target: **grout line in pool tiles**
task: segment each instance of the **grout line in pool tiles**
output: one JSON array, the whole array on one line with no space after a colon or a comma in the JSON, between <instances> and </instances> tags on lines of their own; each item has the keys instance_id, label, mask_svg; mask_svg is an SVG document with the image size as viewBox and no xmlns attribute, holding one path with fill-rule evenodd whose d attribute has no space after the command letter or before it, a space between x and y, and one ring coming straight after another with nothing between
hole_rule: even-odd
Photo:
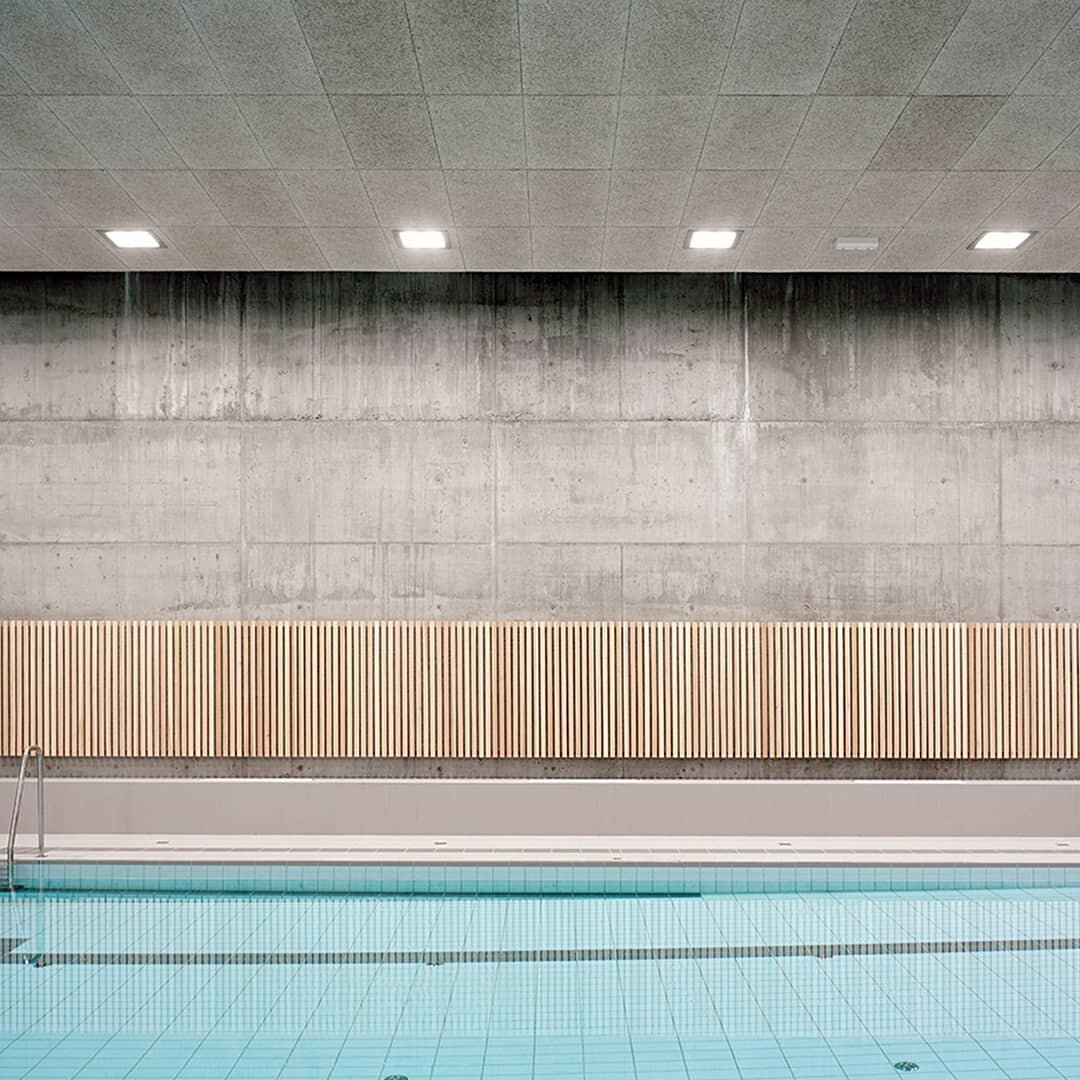
<instances>
[{"instance_id":1,"label":"grout line in pool tiles","mask_svg":"<svg viewBox=\"0 0 1080 1080\"><path fill-rule=\"evenodd\" d=\"M780 1020L782 1021L784 1017L783 1011L777 1012L775 999L769 996L774 992L774 987L772 983L758 983L757 985L761 991L761 993L766 995L766 1011L760 1015L770 1020L775 1021ZM773 897L766 897L760 900L758 896L753 899L741 899L737 901L742 909L750 909L756 907L774 907L779 902ZM797 1039L782 1039L772 1041L772 1044L779 1054L782 1045L792 1044L794 1048L792 1051L792 1057L800 1056L804 1045ZM890 1048L894 1047L898 1048L895 1057L903 1056L900 1051L906 1050L911 1040L903 1040L899 1038L891 1038L881 1041ZM825 897L821 897L816 903L819 907L836 907L836 901ZM792 1076L792 1071L786 1068L781 1070L779 1075L790 1077ZM800 897L798 900L799 905L806 905L812 903L804 897ZM830 1038L823 1041L831 1047L835 1041L840 1041ZM686 1039L685 1032L680 1029L679 1034L680 1039ZM920 1050L920 1053L929 1053L929 1042L926 1049ZM974 893L975 899L980 899L977 893ZM610 907L610 903L604 902L606 907ZM922 1061L927 1061L924 1057ZM846 907L851 905L845 904Z\"/></svg>"}]
</instances>

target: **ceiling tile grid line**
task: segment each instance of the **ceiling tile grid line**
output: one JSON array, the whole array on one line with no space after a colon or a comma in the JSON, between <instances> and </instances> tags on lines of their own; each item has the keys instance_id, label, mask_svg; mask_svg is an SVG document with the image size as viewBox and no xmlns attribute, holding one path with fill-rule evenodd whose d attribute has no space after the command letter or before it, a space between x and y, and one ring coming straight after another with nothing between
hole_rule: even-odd
<instances>
[{"instance_id":1,"label":"ceiling tile grid line","mask_svg":"<svg viewBox=\"0 0 1080 1080\"><path fill-rule=\"evenodd\" d=\"M382 245L374 243L374 237L369 237L369 245L362 255L354 246L350 257L344 253L342 261L346 265L333 267L342 269L362 263L369 263L364 269L381 269L380 263L388 260L390 267L397 267L397 257L392 244L386 243L385 237ZM376 222L380 224L378 211L356 159L355 151L345 135L338 112L334 105L324 78L320 72L320 82L330 104L330 108L341 134L348 156L355 170L366 201ZM313 240L328 266L338 262L334 255L351 249L342 248L343 237L338 234L324 234L321 242L318 234L313 234ZM301 34L310 52L310 42L302 21L298 19ZM428 126L434 142L434 132L429 108L426 109ZM414 56L416 52L410 27L409 36ZM272 269L263 262L264 269ZM424 89L421 82L419 88Z\"/></svg>"},{"instance_id":2,"label":"ceiling tile grid line","mask_svg":"<svg viewBox=\"0 0 1080 1080\"><path fill-rule=\"evenodd\" d=\"M1018 174L1010 184L1010 188L1003 191L998 199L987 210L985 220L990 220L996 213L998 208L1008 202L1011 197L1010 190L1021 178ZM1077 198L1075 192L1058 211L1056 216L1060 218L1067 215L1077 206ZM1028 174L1027 181L1042 179L1039 173ZM1075 185L1075 174L1070 174L1070 179L1073 179ZM455 220L454 225L460 224ZM1025 185L1020 183L1021 187Z\"/></svg>"},{"instance_id":3,"label":"ceiling tile grid line","mask_svg":"<svg viewBox=\"0 0 1080 1080\"><path fill-rule=\"evenodd\" d=\"M445 177L445 162L442 148L439 141L434 117L432 110L432 100L425 85L423 70L417 57L416 65L421 92L423 93L432 137L435 145L435 153L448 217L452 218L448 186ZM415 261L426 264L423 269L444 269L465 268L461 259L460 242L451 244L448 252L425 253L425 257ZM407 4L402 4L411 48L416 58L416 44ZM400 269L403 260L402 255L391 246L392 253ZM466 121L462 130L467 131L470 125ZM524 130L521 138L524 143Z\"/></svg>"},{"instance_id":4,"label":"ceiling tile grid line","mask_svg":"<svg viewBox=\"0 0 1080 1080\"><path fill-rule=\"evenodd\" d=\"M737 269L782 269L787 259L798 260L798 254L791 250L799 241L791 234L771 234L771 238L789 242L782 245L780 260L776 266L770 265L767 242L761 238L766 234L756 231L762 217L782 181L786 166L802 136L816 102L813 98L801 118L767 193L759 206L746 242L735 252ZM843 28L836 37L829 52L829 61L824 64L814 88L815 92L819 89L844 35L856 6L853 1L848 9ZM803 252L807 255L818 247L821 241L820 237L812 238L802 237ZM844 198L849 194L856 181L853 178Z\"/></svg>"},{"instance_id":5,"label":"ceiling tile grid line","mask_svg":"<svg viewBox=\"0 0 1080 1080\"><path fill-rule=\"evenodd\" d=\"M520 3L515 3L513 24L518 46L516 56L517 90L520 97L520 112L523 132L526 130L526 118L524 92L524 69L520 47L521 37L521 10ZM529 171L527 167L523 170L525 190L525 214L529 232L529 269L537 268L538 261L534 228L532 201L532 189L529 176Z\"/></svg>"},{"instance_id":6,"label":"ceiling tile grid line","mask_svg":"<svg viewBox=\"0 0 1080 1080\"><path fill-rule=\"evenodd\" d=\"M232 262L269 268L574 269L587 266L661 270L848 268L1060 271L1080 266L1080 0L826 0L810 5L771 0L490 0L479 7L438 0L161 0L7 0L0 55L0 268L209 268ZM158 252L114 252L99 235L105 227L153 227L169 245ZM1035 237L1012 255L969 253L969 244L987 227L1031 230ZM399 248L393 231L407 224L448 229L450 250L413 254ZM693 226L740 228L740 242L727 254L688 251L685 237ZM838 234L877 235L878 253L842 258L831 246Z\"/></svg>"},{"instance_id":7,"label":"ceiling tile grid line","mask_svg":"<svg viewBox=\"0 0 1080 1080\"><path fill-rule=\"evenodd\" d=\"M1078 7L1072 0L1063 3L1038 5L1042 7L1049 6L1052 10L1047 13L1049 29L1049 36L1043 35L1046 39L1041 46L1035 45L1042 50L1034 53L1026 66L1014 80L1018 85L1031 71L1052 49L1054 45L1070 26L1070 18L1075 15ZM65 11L72 13L73 20L79 23L93 47L102 54L102 59L108 64L113 75L130 93L138 89L127 82L106 55L92 33L87 30L85 17L81 22L73 9L85 10L102 7L91 0L84 0L69 5L62 5ZM970 14L973 22L982 14L977 10L972 15L972 10L987 7L991 9L999 9L1005 6L993 0L988 3L983 3L979 0L972 0L965 11L963 18L957 21L948 37L942 44L937 55L926 66L927 73L940 58L941 54L956 37L961 26ZM173 5L184 18L184 22L194 30L193 36L206 56L207 63L214 67L218 81L221 82L221 68L193 21L189 11L181 4L177 3ZM838 47L844 42L850 29L852 21L863 9L874 7L872 3L855 4L851 0L847 0L848 17L833 47L830 61L834 58ZM771 14L771 18L764 20L774 26L783 26L782 20L776 17L776 10L782 7L782 1L772 0L746 0L756 8L763 9L767 15ZM297 21L293 9L296 5L284 4L290 13L290 20L304 38L303 20ZM187 0L187 8L206 11L207 5L204 0ZM527 9L543 6L535 0L521 0L520 4L513 5L518 12L523 6ZM312 50L308 47L305 39L305 58L317 72L318 66L312 58ZM111 5L136 12L139 6L135 3ZM416 0L412 0L411 4L401 4L402 10L407 14L410 7L418 7ZM41 0L37 0L37 8L42 9L59 6L55 4L47 5ZM822 74L819 84L827 79L831 62ZM728 6L722 2L711 6L719 8ZM389 92L400 92L402 87L394 87ZM1013 10L1023 9L1023 5L1013 5ZM9 46L7 59L11 62L11 47ZM314 5L300 4L300 8L308 8ZM271 90L271 92L291 92L286 90ZM13 63L19 67L18 56ZM272 4L272 8L278 8L280 4ZM709 8L709 4L704 4L700 7ZM925 81L925 76L920 82L920 87ZM521 49L519 33L519 54ZM62 89L52 92L66 92ZM415 53L415 42L412 47ZM24 10L29 6L24 4ZM534 87L531 92L537 92Z\"/></svg>"},{"instance_id":8,"label":"ceiling tile grid line","mask_svg":"<svg viewBox=\"0 0 1080 1080\"><path fill-rule=\"evenodd\" d=\"M608 262L608 238L609 232L607 225L610 217L612 178L618 150L619 131L622 118L623 85L625 80L626 54L629 38L632 0L628 0L623 31L623 48L619 71L618 94L615 115L615 140L612 147L611 167L608 171L604 205L604 216L605 228L601 251L601 265L606 266ZM526 161L528 161L528 149L526 145Z\"/></svg>"},{"instance_id":9,"label":"ceiling tile grid line","mask_svg":"<svg viewBox=\"0 0 1080 1080\"><path fill-rule=\"evenodd\" d=\"M738 11L731 29L731 35L726 45L726 50L723 63L709 115L709 119L701 145L679 219L681 225L693 224L687 222L687 216L694 185L694 178L702 169L702 164L721 98L724 80L734 44L746 5L747 0L739 0ZM678 266L680 254L686 241L682 238L688 234L675 233L668 261L668 268L674 268Z\"/></svg>"}]
</instances>

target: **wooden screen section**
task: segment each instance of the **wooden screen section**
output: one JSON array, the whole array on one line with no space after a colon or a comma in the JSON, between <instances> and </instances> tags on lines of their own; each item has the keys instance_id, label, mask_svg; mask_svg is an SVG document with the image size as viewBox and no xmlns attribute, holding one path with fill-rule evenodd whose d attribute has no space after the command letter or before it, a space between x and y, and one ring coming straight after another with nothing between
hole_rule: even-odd
<instances>
[{"instance_id":1,"label":"wooden screen section","mask_svg":"<svg viewBox=\"0 0 1080 1080\"><path fill-rule=\"evenodd\" d=\"M1080 755L1080 624L297 622L138 622L0 621L0 754L13 755L33 743L58 756L717 758L1074 758Z\"/></svg>"}]
</instances>

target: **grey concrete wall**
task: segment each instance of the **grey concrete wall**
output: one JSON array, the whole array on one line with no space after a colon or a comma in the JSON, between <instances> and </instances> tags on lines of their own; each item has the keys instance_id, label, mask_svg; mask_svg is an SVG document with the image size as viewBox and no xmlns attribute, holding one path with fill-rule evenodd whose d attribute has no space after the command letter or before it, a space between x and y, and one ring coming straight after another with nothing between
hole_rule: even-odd
<instances>
[{"instance_id":1,"label":"grey concrete wall","mask_svg":"<svg viewBox=\"0 0 1080 1080\"><path fill-rule=\"evenodd\" d=\"M1080 610L1080 282L1076 278L921 275L369 275L345 274L0 275L0 616L680 618L1078 618Z\"/></svg>"}]
</instances>

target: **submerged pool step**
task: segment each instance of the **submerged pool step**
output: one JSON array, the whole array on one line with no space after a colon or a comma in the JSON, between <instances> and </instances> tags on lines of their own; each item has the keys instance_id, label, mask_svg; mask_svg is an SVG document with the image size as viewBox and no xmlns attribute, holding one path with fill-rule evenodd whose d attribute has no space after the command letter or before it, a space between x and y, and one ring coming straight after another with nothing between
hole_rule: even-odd
<instances>
[{"instance_id":1,"label":"submerged pool step","mask_svg":"<svg viewBox=\"0 0 1080 1080\"><path fill-rule=\"evenodd\" d=\"M603 897L620 896L691 898L703 895L929 891L946 890L1080 887L1080 865L804 865L619 864L499 864L303 863L95 862L53 858L16 864L16 884L29 891L176 894L360 895L390 897L441 896Z\"/></svg>"}]
</instances>

